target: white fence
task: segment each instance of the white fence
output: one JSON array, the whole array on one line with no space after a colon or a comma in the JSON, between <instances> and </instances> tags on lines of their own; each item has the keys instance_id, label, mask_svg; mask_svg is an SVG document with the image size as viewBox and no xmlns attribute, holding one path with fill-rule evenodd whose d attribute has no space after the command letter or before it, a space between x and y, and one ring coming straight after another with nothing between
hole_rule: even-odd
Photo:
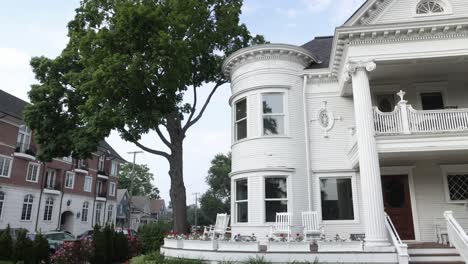
<instances>
[{"instance_id":1,"label":"white fence","mask_svg":"<svg viewBox=\"0 0 468 264\"><path fill-rule=\"evenodd\" d=\"M453 216L453 212L449 211L444 212L444 216L446 220L447 226L447 230L449 238L450 243L458 250L461 256L464 260L466 262L468 262L468 237L466 232L459 224Z\"/></svg>"}]
</instances>

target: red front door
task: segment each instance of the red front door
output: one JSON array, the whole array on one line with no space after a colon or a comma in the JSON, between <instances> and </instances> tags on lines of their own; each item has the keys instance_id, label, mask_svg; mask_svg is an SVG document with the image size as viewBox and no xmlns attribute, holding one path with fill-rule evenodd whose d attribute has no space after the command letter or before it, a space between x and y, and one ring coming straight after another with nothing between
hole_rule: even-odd
<instances>
[{"instance_id":1,"label":"red front door","mask_svg":"<svg viewBox=\"0 0 468 264\"><path fill-rule=\"evenodd\" d=\"M412 212L412 208L409 188L408 175L393 175L391 176L382 176L382 182L383 196L385 211L390 217L396 229L402 240L414 240L415 238Z\"/></svg>"}]
</instances>

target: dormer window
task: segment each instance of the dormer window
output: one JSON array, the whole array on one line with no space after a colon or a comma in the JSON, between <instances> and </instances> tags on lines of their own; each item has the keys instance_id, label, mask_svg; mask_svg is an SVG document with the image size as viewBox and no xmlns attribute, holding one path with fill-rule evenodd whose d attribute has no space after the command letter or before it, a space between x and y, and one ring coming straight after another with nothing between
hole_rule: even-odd
<instances>
[{"instance_id":1,"label":"dormer window","mask_svg":"<svg viewBox=\"0 0 468 264\"><path fill-rule=\"evenodd\" d=\"M439 1L433 0L422 0L417 6L416 14L421 15L428 14L426 15L433 14L438 14L446 12L446 9L444 8L444 4Z\"/></svg>"}]
</instances>

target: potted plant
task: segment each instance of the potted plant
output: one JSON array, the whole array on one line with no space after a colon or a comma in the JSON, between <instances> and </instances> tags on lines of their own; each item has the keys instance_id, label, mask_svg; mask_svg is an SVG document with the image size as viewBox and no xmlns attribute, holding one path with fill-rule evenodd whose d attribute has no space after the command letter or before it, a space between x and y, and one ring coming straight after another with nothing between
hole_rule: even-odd
<instances>
[{"instance_id":1,"label":"potted plant","mask_svg":"<svg viewBox=\"0 0 468 264\"><path fill-rule=\"evenodd\" d=\"M268 239L267 250L269 252L310 252L310 242L308 241L304 241L304 237L300 234L296 234L292 239L288 240L286 238L282 233L279 237L272 237Z\"/></svg>"},{"instance_id":2,"label":"potted plant","mask_svg":"<svg viewBox=\"0 0 468 264\"><path fill-rule=\"evenodd\" d=\"M242 236L238 233L231 241L230 239L222 240L218 241L218 251L232 251L253 252L259 252L260 250L260 244L257 240L257 239L254 233L250 236Z\"/></svg>"},{"instance_id":3,"label":"potted plant","mask_svg":"<svg viewBox=\"0 0 468 264\"><path fill-rule=\"evenodd\" d=\"M353 240L341 239L339 235L337 234L334 240L329 240L323 239L317 242L318 248L318 252L362 252L363 250L363 241L355 240Z\"/></svg>"},{"instance_id":4,"label":"potted plant","mask_svg":"<svg viewBox=\"0 0 468 264\"><path fill-rule=\"evenodd\" d=\"M185 236L174 232L169 232L164 239L164 247L169 248L175 248L179 249L183 248L183 240Z\"/></svg>"},{"instance_id":5,"label":"potted plant","mask_svg":"<svg viewBox=\"0 0 468 264\"><path fill-rule=\"evenodd\" d=\"M203 235L197 234L190 234L183 242L183 249L192 250L207 250L212 251L217 250L218 245L217 240L212 240L209 238Z\"/></svg>"}]
</instances>

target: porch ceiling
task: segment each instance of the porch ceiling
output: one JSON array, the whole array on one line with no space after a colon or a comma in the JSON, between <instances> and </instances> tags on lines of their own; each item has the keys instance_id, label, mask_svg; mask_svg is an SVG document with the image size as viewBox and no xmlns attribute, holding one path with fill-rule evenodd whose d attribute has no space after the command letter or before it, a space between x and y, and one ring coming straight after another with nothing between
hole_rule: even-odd
<instances>
[{"instance_id":1,"label":"porch ceiling","mask_svg":"<svg viewBox=\"0 0 468 264\"><path fill-rule=\"evenodd\" d=\"M428 160L437 160L437 164L451 164L466 163L467 161L468 150L446 150L442 151L427 151L423 152L403 153L383 153L379 154L380 164L382 166L406 166L413 165L415 161Z\"/></svg>"}]
</instances>

